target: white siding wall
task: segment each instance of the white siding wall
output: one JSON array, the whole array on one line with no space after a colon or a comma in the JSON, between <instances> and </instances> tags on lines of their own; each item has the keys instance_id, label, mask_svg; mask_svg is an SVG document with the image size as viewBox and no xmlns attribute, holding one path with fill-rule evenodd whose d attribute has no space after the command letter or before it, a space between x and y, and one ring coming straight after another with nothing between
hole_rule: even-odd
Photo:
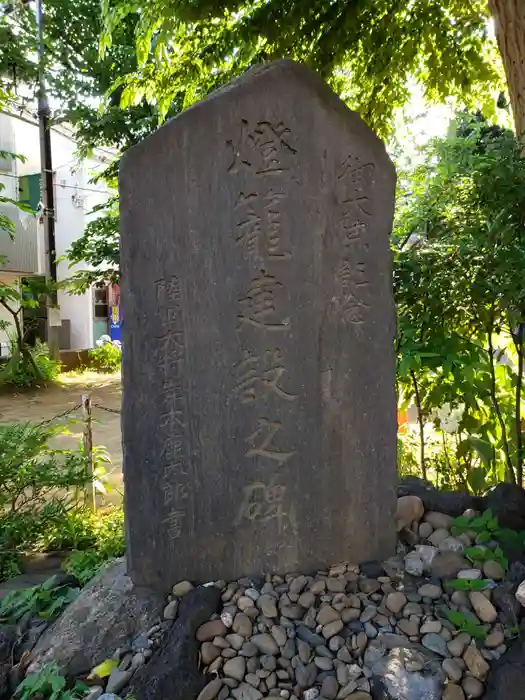
<instances>
[{"instance_id":1,"label":"white siding wall","mask_svg":"<svg viewBox=\"0 0 525 700\"><path fill-rule=\"evenodd\" d=\"M93 172L104 168L108 161L103 155L80 163L76 156L76 145L72 139L56 130L52 130L51 142L53 163L55 174L55 208L56 212L55 237L58 257L63 256L72 243L82 235L87 221L93 217L89 213L95 205L104 202L107 198L105 185L93 185L89 180ZM91 291L81 296L73 295L60 291L59 296L61 320L69 319L71 326L71 348L85 348L94 346L93 331L93 308ZM16 163L16 174L20 176L40 172L39 130L37 125L0 113L0 120L9 120L10 133L14 135L14 151L24 156L26 161ZM57 275L59 282L71 276L74 270L70 269L67 261L61 261L57 267ZM17 198L16 178L2 178L0 173L0 180L8 185L7 196ZM42 240L42 271L45 271L44 260L43 227L40 223L39 229Z\"/></svg>"}]
</instances>

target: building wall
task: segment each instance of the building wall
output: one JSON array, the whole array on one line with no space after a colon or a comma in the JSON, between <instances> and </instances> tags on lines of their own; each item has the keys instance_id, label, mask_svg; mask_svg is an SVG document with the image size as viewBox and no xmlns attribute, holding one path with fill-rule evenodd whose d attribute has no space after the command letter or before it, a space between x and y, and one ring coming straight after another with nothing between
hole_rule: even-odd
<instances>
[{"instance_id":1,"label":"building wall","mask_svg":"<svg viewBox=\"0 0 525 700\"><path fill-rule=\"evenodd\" d=\"M17 274L5 271L0 271L0 283L7 284L11 286L20 282L20 278ZM9 345L9 332L0 329L0 355L4 356L8 354L7 349ZM0 304L0 321L7 321L11 326L12 322L12 315ZM12 301L11 305L14 310L18 310L19 305Z\"/></svg>"},{"instance_id":2,"label":"building wall","mask_svg":"<svg viewBox=\"0 0 525 700\"><path fill-rule=\"evenodd\" d=\"M89 214L93 207L109 198L104 185L95 185L89 181L93 173L104 168L109 161L111 155L101 153L86 161L79 162L76 153L76 144L68 133L54 128L51 133L51 143L55 184L55 238L58 258L64 256L70 245L82 235L88 221L96 215ZM58 297L61 319L70 321L71 332L70 345L74 349L94 346L92 290L82 295L71 295L65 291L60 291ZM0 114L0 131L6 132L5 120L9 120L9 130L13 135L13 151L25 156L25 162L16 162L12 169L18 177L40 172L39 126L31 120ZM71 276L75 270L86 266L70 268L67 259L57 264L57 279L61 281ZM6 195L17 199L17 179L0 176L0 181L7 183ZM43 226L40 222L39 229L43 242ZM44 265L46 256L42 250Z\"/></svg>"}]
</instances>

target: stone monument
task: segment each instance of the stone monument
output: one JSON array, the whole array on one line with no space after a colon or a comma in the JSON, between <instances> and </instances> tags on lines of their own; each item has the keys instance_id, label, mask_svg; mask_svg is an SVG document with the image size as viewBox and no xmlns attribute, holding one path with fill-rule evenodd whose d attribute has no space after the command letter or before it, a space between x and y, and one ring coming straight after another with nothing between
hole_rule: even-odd
<instances>
[{"instance_id":1,"label":"stone monument","mask_svg":"<svg viewBox=\"0 0 525 700\"><path fill-rule=\"evenodd\" d=\"M123 446L129 570L135 583L166 589L181 578L201 582L274 572L308 572L343 561L357 562L391 556L395 544L396 408L394 389L394 317L389 239L393 217L395 174L382 142L312 71L288 60L256 68L175 118L122 157L120 183L123 328Z\"/></svg>"}]
</instances>

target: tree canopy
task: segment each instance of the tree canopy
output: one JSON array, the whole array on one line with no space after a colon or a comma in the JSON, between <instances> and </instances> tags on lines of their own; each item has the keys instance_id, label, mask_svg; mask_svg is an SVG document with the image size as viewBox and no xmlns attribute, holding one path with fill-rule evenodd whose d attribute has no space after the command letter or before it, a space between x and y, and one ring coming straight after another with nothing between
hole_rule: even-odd
<instances>
[{"instance_id":1,"label":"tree canopy","mask_svg":"<svg viewBox=\"0 0 525 700\"><path fill-rule=\"evenodd\" d=\"M382 136L389 135L395 110L408 100L410 81L415 79L422 85L429 100L442 101L451 96L466 105L493 104L501 83L494 59L496 46L489 40L487 0L441 0L437 2L414 2L410 0L265 0L243 1L233 0L102 0L107 32L101 44L109 50L113 34L130 12L137 12L137 43L138 71L124 80L123 105L138 103L144 98L157 105L162 116L176 95L182 95L186 106L256 63L283 57L290 57L308 64L322 75L353 109L359 111L367 123Z\"/></svg>"},{"instance_id":2,"label":"tree canopy","mask_svg":"<svg viewBox=\"0 0 525 700\"><path fill-rule=\"evenodd\" d=\"M462 115L453 125L447 137L430 142L423 164L401 179L394 236L394 283L398 320L398 379L401 396L418 404L421 426L432 417L432 412L447 403L452 406L462 405L460 438L454 448L454 458L463 470L462 485L480 489L479 477L495 482L505 477L522 483L523 473L522 416L523 347L525 324L525 289L517 271L525 266L525 159L520 145L513 133L490 124L480 116ZM483 471L471 470L474 453L486 463ZM499 362L506 348L511 360L503 365Z\"/></svg>"}]
</instances>

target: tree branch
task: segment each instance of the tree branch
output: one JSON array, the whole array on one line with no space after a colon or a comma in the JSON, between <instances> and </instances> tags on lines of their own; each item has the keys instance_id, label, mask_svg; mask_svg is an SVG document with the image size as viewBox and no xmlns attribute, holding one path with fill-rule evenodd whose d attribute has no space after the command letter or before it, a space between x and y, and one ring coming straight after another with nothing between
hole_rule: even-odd
<instances>
[{"instance_id":1,"label":"tree branch","mask_svg":"<svg viewBox=\"0 0 525 700\"><path fill-rule=\"evenodd\" d=\"M507 475L510 482L515 484L516 480L511 458L506 428L497 397L494 353L492 335L493 328L492 323L487 331L489 351L489 355L491 382L491 389L490 391L492 403L500 425L507 469Z\"/></svg>"}]
</instances>

